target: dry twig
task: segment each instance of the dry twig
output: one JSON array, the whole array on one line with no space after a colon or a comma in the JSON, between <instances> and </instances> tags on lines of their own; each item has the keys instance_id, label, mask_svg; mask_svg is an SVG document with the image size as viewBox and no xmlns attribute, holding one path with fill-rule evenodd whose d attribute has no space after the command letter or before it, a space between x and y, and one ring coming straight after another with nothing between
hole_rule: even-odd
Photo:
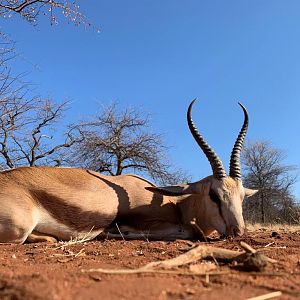
<instances>
[{"instance_id":1,"label":"dry twig","mask_svg":"<svg viewBox=\"0 0 300 300\"><path fill-rule=\"evenodd\" d=\"M189 251L174 258L156 262L151 262L139 268L135 269L118 269L114 270L104 269L101 268L97 269L83 270L83 272L96 272L112 274L128 274L162 272L166 272L170 273L170 269L191 263L197 261L201 259L206 259L214 257L214 259L229 262L235 261L242 264L247 270L254 271L262 271L268 262L275 262L272 260L259 253L248 245L244 243L243 246L249 252L244 252L229 250L221 248L205 245L200 245L190 250ZM194 274L190 272L189 274Z\"/></svg>"},{"instance_id":2,"label":"dry twig","mask_svg":"<svg viewBox=\"0 0 300 300\"><path fill-rule=\"evenodd\" d=\"M120 230L120 229L117 223L115 223L117 229L121 236L123 240L124 242L125 240L125 239L121 231Z\"/></svg>"},{"instance_id":3,"label":"dry twig","mask_svg":"<svg viewBox=\"0 0 300 300\"><path fill-rule=\"evenodd\" d=\"M197 223L196 224L196 220L194 217L192 221L190 221L190 224L196 228L200 237L200 240L207 242L208 242L206 237L204 233Z\"/></svg>"},{"instance_id":4,"label":"dry twig","mask_svg":"<svg viewBox=\"0 0 300 300\"><path fill-rule=\"evenodd\" d=\"M283 294L282 293L281 291L276 291L278 292L274 292L270 293L255 297L245 299L248 300L264 300L273 298L278 297L279 297Z\"/></svg>"}]
</instances>

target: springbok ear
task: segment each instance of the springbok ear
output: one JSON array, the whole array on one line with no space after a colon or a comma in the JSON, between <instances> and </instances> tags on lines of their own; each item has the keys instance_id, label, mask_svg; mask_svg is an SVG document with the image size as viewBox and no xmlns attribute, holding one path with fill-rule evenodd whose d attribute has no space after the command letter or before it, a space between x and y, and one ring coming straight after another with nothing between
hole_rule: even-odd
<instances>
[{"instance_id":1,"label":"springbok ear","mask_svg":"<svg viewBox=\"0 0 300 300\"><path fill-rule=\"evenodd\" d=\"M245 193L245 197L248 198L254 195L259 191L257 190L252 189L244 188Z\"/></svg>"},{"instance_id":2,"label":"springbok ear","mask_svg":"<svg viewBox=\"0 0 300 300\"><path fill-rule=\"evenodd\" d=\"M193 184L187 184L185 185L168 186L162 187L146 187L145 189L154 193L158 193L167 196L180 196L184 195L195 194L196 192Z\"/></svg>"}]
</instances>

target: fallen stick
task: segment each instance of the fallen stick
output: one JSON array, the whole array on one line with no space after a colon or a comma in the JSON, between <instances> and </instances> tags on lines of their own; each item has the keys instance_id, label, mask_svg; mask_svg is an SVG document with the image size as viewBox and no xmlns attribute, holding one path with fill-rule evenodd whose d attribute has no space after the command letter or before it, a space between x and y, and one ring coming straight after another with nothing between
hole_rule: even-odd
<instances>
[{"instance_id":1,"label":"fallen stick","mask_svg":"<svg viewBox=\"0 0 300 300\"><path fill-rule=\"evenodd\" d=\"M165 274L177 275L192 276L205 276L209 275L214 276L223 275L227 275L230 273L228 272L207 272L201 273L188 271L170 270L150 269L139 268L137 269L108 269L96 268L98 269L80 270L84 273L88 272L89 273L94 272L106 274L116 275L120 275L125 274L123 275L132 274L148 273Z\"/></svg>"},{"instance_id":2,"label":"fallen stick","mask_svg":"<svg viewBox=\"0 0 300 300\"><path fill-rule=\"evenodd\" d=\"M160 269L169 269L180 266L195 262L201 259L214 258L215 260L219 260L229 262L235 261L238 263L242 263L248 271L263 271L268 262L276 262L270 259L256 251L247 244L243 243L242 246L247 251L245 252L236 251L205 245L200 245L174 258L169 259L155 262L151 262L139 268L135 269L123 269L111 270L99 268L100 269L83 270L83 272L97 272L113 274L128 274L154 272Z\"/></svg>"},{"instance_id":3,"label":"fallen stick","mask_svg":"<svg viewBox=\"0 0 300 300\"><path fill-rule=\"evenodd\" d=\"M245 299L248 300L264 300L273 298L278 297L280 297L282 294L282 292L278 291L276 292L274 292L262 295L255 297Z\"/></svg>"}]
</instances>

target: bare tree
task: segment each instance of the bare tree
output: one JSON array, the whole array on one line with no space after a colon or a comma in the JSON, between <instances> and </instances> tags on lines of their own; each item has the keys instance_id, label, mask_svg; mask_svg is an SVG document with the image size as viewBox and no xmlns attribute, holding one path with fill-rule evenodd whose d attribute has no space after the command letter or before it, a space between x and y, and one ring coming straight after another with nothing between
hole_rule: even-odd
<instances>
[{"instance_id":1,"label":"bare tree","mask_svg":"<svg viewBox=\"0 0 300 300\"><path fill-rule=\"evenodd\" d=\"M242 161L244 169L244 183L251 188L259 189L259 191L254 197L244 203L245 209L244 208L245 218L253 222L262 222L262 223L278 221L285 221L290 222L292 218L291 211L296 207L295 200L292 194L292 187L296 180L295 166L285 165L283 161L285 157L283 151L273 147L271 143L267 141L259 141L257 142L249 143L244 149L242 155Z\"/></svg>"},{"instance_id":2,"label":"bare tree","mask_svg":"<svg viewBox=\"0 0 300 300\"><path fill-rule=\"evenodd\" d=\"M79 128L69 126L58 142L57 137L55 133L56 127L59 123L67 106L67 103L57 104L51 100L38 97L33 97L30 85L25 82L22 74L15 75L11 70L9 61L18 56L15 50L15 43L2 31L0 31L0 165L2 169L26 165L31 166L44 164L51 165L59 165L64 162L65 150L75 144L78 140L80 136L78 133ZM51 24L56 24L61 16L66 18L71 22L77 25L82 24L87 27L91 25L87 19L80 11L76 1L36 0L0 0L0 17L5 18L9 18L15 15L19 15L27 21L36 25L39 15L49 17Z\"/></svg>"},{"instance_id":3,"label":"bare tree","mask_svg":"<svg viewBox=\"0 0 300 300\"><path fill-rule=\"evenodd\" d=\"M0 107L0 164L2 169L18 167L19 166L54 165L56 166L62 164L64 157L64 150L70 147L79 140L73 133L75 133L75 128L69 128L64 135L66 140L59 143L54 141L55 126L61 118L68 102L57 104L48 99L35 98L28 100L24 97L19 97L15 94L10 97L2 99Z\"/></svg>"},{"instance_id":4,"label":"bare tree","mask_svg":"<svg viewBox=\"0 0 300 300\"><path fill-rule=\"evenodd\" d=\"M167 157L167 148L164 144L160 135L150 132L149 125L149 117L143 115L135 109L127 109L122 112L118 112L116 104L112 104L101 111L94 121L86 123L82 126L83 141L75 146L72 156L72 160L71 164L91 169L103 173L111 175L119 175L124 173L133 172L142 175L148 175L157 182L164 183L176 183L188 180L188 176L180 169L172 169Z\"/></svg>"},{"instance_id":5,"label":"bare tree","mask_svg":"<svg viewBox=\"0 0 300 300\"><path fill-rule=\"evenodd\" d=\"M27 21L34 24L36 23L39 15L48 16L50 20L51 24L57 24L59 19L59 15L61 15L68 19L71 22L77 25L92 26L92 24L80 10L79 8L78 1L70 1L48 0L0 0L0 17L6 18L10 18L14 15L19 15Z\"/></svg>"}]
</instances>

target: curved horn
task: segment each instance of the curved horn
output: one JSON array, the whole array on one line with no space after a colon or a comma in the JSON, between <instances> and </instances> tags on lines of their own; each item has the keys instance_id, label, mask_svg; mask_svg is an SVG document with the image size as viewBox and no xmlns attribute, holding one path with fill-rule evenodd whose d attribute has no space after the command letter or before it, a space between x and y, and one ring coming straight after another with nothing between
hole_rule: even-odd
<instances>
[{"instance_id":1,"label":"curved horn","mask_svg":"<svg viewBox=\"0 0 300 300\"><path fill-rule=\"evenodd\" d=\"M240 156L244 140L247 132L249 120L248 118L248 114L246 109L241 103L237 103L242 107L244 114L244 122L239 134L235 143L231 154L230 163L230 173L229 175L234 178L239 178L240 180L242 176L241 171L240 160Z\"/></svg>"},{"instance_id":2,"label":"curved horn","mask_svg":"<svg viewBox=\"0 0 300 300\"><path fill-rule=\"evenodd\" d=\"M211 147L206 143L194 124L194 123L191 116L192 111L192 107L196 99L194 99L190 104L187 113L187 120L189 128L194 138L202 150L209 161L212 168L214 178L221 179L227 176L223 165L221 160L220 159Z\"/></svg>"}]
</instances>

